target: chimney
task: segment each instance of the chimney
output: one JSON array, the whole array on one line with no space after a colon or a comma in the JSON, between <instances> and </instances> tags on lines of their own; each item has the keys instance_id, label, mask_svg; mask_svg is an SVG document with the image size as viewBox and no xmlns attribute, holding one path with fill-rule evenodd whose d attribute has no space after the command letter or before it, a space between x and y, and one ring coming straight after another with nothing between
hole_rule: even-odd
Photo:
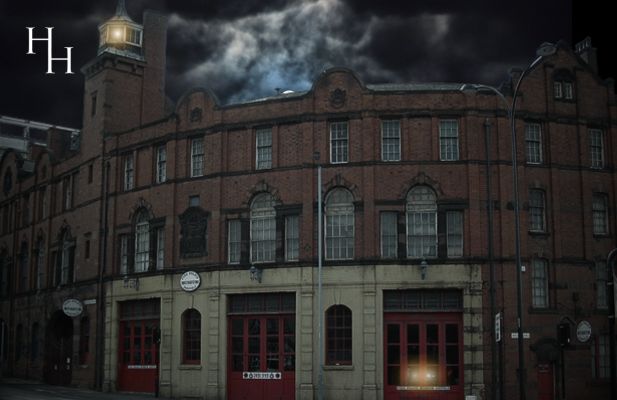
<instances>
[{"instance_id":1,"label":"chimney","mask_svg":"<svg viewBox=\"0 0 617 400\"><path fill-rule=\"evenodd\" d=\"M598 74L597 49L592 46L591 38L588 35L585 39L576 44L575 48L575 52L584 60L595 74Z\"/></svg>"},{"instance_id":2,"label":"chimney","mask_svg":"<svg viewBox=\"0 0 617 400\"><path fill-rule=\"evenodd\" d=\"M143 15L144 37L143 42L146 65L144 72L142 116L142 122L147 123L164 117L165 98L165 80L166 58L167 30L167 25L168 17L162 14L150 10L146 10Z\"/></svg>"}]
</instances>

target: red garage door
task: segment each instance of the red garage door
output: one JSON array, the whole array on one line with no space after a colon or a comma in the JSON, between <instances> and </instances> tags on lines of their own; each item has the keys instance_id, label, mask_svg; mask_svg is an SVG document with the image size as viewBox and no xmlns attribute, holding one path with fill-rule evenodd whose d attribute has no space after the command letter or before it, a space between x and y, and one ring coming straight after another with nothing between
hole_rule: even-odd
<instances>
[{"instance_id":1,"label":"red garage door","mask_svg":"<svg viewBox=\"0 0 617 400\"><path fill-rule=\"evenodd\" d=\"M159 362L158 353L159 313L159 299L152 300L123 302L121 306L121 316L119 336L118 375L117 385L119 391L154 393L158 376L158 366Z\"/></svg>"},{"instance_id":2,"label":"red garage door","mask_svg":"<svg viewBox=\"0 0 617 400\"><path fill-rule=\"evenodd\" d=\"M265 294L263 295L244 295L232 296L230 303L230 312L228 318L228 400L291 400L295 399L295 294ZM263 314L267 309L269 314Z\"/></svg>"}]
</instances>

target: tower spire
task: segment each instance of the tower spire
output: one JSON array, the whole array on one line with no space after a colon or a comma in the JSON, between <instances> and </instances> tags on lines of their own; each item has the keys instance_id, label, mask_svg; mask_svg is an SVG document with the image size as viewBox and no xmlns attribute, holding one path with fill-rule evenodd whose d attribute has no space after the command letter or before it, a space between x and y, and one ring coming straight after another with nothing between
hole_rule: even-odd
<instances>
[{"instance_id":1,"label":"tower spire","mask_svg":"<svg viewBox=\"0 0 617 400\"><path fill-rule=\"evenodd\" d=\"M119 0L116 8L116 12L115 15L117 16L128 17L128 14L126 9L125 0Z\"/></svg>"}]
</instances>

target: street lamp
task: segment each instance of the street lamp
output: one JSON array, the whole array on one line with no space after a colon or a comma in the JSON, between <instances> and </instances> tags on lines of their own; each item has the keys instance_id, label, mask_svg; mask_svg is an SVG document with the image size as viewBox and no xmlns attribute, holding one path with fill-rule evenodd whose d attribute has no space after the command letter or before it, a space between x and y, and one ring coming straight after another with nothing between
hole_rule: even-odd
<instances>
[{"instance_id":1,"label":"street lamp","mask_svg":"<svg viewBox=\"0 0 617 400\"><path fill-rule=\"evenodd\" d=\"M524 354L523 322L522 317L523 312L522 307L522 268L520 244L520 206L518 184L516 121L515 118L517 101L521 84L524 79L532 69L536 66L546 57L555 53L556 49L555 45L545 42L540 46L536 52L537 58L528 65L526 69L522 72L515 87L512 98L512 102L509 108L509 116L511 127L512 155L512 174L514 202L515 222L515 259L517 283L517 334L519 366L518 372L519 398L522 400L526 400L526 374ZM472 87L489 89L505 100L504 95L495 88L485 85L471 85ZM465 85L460 88L464 89Z\"/></svg>"},{"instance_id":2,"label":"street lamp","mask_svg":"<svg viewBox=\"0 0 617 400\"><path fill-rule=\"evenodd\" d=\"M314 161L318 162L317 169L317 182L318 188L317 190L318 202L318 285L317 298L318 296L318 359L319 369L318 373L317 398L319 400L324 400L324 394L323 370L324 362L323 335L323 321L322 278L323 250L323 215L322 192L322 169L320 161L320 154L317 150L313 155Z\"/></svg>"}]
</instances>

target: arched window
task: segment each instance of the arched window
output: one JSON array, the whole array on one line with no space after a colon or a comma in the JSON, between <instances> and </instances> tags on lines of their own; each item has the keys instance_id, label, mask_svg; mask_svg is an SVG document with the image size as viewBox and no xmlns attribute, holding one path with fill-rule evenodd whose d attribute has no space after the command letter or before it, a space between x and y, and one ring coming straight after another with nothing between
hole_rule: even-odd
<instances>
[{"instance_id":1,"label":"arched window","mask_svg":"<svg viewBox=\"0 0 617 400\"><path fill-rule=\"evenodd\" d=\"M201 314L196 309L187 309L182 315L182 360L183 364L199 364L201 361Z\"/></svg>"},{"instance_id":2,"label":"arched window","mask_svg":"<svg viewBox=\"0 0 617 400\"><path fill-rule=\"evenodd\" d=\"M275 262L276 237L276 222L275 218L276 214L274 207L274 198L268 193L261 193L255 197L251 205L250 220L251 244L251 262Z\"/></svg>"},{"instance_id":3,"label":"arched window","mask_svg":"<svg viewBox=\"0 0 617 400\"><path fill-rule=\"evenodd\" d=\"M326 248L326 259L330 260L353 259L354 255L354 213L353 196L348 190L341 188L336 188L331 191L326 198L325 205L326 224L325 228Z\"/></svg>"},{"instance_id":4,"label":"arched window","mask_svg":"<svg viewBox=\"0 0 617 400\"><path fill-rule=\"evenodd\" d=\"M426 186L416 186L409 191L407 198L407 256L412 258L437 257L437 213L436 196L432 189Z\"/></svg>"},{"instance_id":5,"label":"arched window","mask_svg":"<svg viewBox=\"0 0 617 400\"><path fill-rule=\"evenodd\" d=\"M326 312L326 365L352 365L352 314L350 309L343 305L333 305Z\"/></svg>"},{"instance_id":6,"label":"arched window","mask_svg":"<svg viewBox=\"0 0 617 400\"><path fill-rule=\"evenodd\" d=\"M150 253L150 230L149 217L147 211L143 210L137 215L135 222L135 251L134 272L144 272L149 269Z\"/></svg>"}]
</instances>

